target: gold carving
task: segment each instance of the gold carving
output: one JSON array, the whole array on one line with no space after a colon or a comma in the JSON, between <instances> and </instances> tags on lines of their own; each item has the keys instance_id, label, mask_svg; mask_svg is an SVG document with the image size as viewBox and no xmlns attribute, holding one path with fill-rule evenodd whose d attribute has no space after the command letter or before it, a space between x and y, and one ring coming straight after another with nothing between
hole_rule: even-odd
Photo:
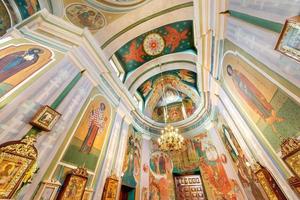
<instances>
[{"instance_id":1,"label":"gold carving","mask_svg":"<svg viewBox=\"0 0 300 200\"><path fill-rule=\"evenodd\" d=\"M37 139L33 136L27 136L19 142L14 144L4 143L9 145L0 146L0 151L6 152L8 153L17 154L17 155L31 158L36 159L37 157L37 151L35 147L34 148L34 143L36 140Z\"/></svg>"},{"instance_id":2,"label":"gold carving","mask_svg":"<svg viewBox=\"0 0 300 200\"><path fill-rule=\"evenodd\" d=\"M74 175L76 175L84 177L88 177L88 173L86 168L82 167L77 167L79 168L73 169L71 173Z\"/></svg>"},{"instance_id":3,"label":"gold carving","mask_svg":"<svg viewBox=\"0 0 300 200\"><path fill-rule=\"evenodd\" d=\"M114 174L112 175L106 179L106 181L103 194L102 196L102 200L115 200L117 196L117 192L119 180L119 178Z\"/></svg>"},{"instance_id":4,"label":"gold carving","mask_svg":"<svg viewBox=\"0 0 300 200\"><path fill-rule=\"evenodd\" d=\"M0 199L8 199L12 197L20 187L22 183L26 183L30 181L33 175L36 170L36 165L37 151L34 146L35 138L28 136L23 139L24 140L18 141L13 141L5 143L0 146Z\"/></svg>"},{"instance_id":5,"label":"gold carving","mask_svg":"<svg viewBox=\"0 0 300 200\"><path fill-rule=\"evenodd\" d=\"M286 138L288 139L284 139L281 145L281 149L282 157L284 157L290 155L290 154L295 152L296 151L300 150L300 141L298 139L294 138Z\"/></svg>"},{"instance_id":6,"label":"gold carving","mask_svg":"<svg viewBox=\"0 0 300 200\"><path fill-rule=\"evenodd\" d=\"M259 163L254 163L251 167L251 168L253 172L254 173L256 173L263 168L261 166Z\"/></svg>"},{"instance_id":7,"label":"gold carving","mask_svg":"<svg viewBox=\"0 0 300 200\"><path fill-rule=\"evenodd\" d=\"M295 138L287 138L282 142L281 147L282 158L293 173L299 178L300 178L300 140L299 140Z\"/></svg>"},{"instance_id":8,"label":"gold carving","mask_svg":"<svg viewBox=\"0 0 300 200\"><path fill-rule=\"evenodd\" d=\"M272 189L262 171L261 171L256 174L256 175L260 184L261 184L265 192L270 200L278 200L277 196L274 193Z\"/></svg>"},{"instance_id":9,"label":"gold carving","mask_svg":"<svg viewBox=\"0 0 300 200\"><path fill-rule=\"evenodd\" d=\"M67 175L61 190L60 191L58 195L57 200L82 200L85 190L86 185L88 180L88 175L87 170L83 167L79 167L76 169L74 169Z\"/></svg>"}]
</instances>

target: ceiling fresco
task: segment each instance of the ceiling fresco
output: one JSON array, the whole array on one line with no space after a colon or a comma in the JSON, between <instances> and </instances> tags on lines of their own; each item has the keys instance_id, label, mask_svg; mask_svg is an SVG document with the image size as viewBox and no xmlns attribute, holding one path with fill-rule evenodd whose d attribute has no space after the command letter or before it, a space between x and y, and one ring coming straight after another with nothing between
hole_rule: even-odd
<instances>
[{"instance_id":1,"label":"ceiling fresco","mask_svg":"<svg viewBox=\"0 0 300 200\"><path fill-rule=\"evenodd\" d=\"M169 54L177 52L187 51L192 50L190 51L195 52L194 42L193 35L193 24L192 20L188 20L174 23L166 25L145 33L130 41L120 48L115 54L123 68L126 73L130 73L145 63L160 56Z\"/></svg>"},{"instance_id":2,"label":"ceiling fresco","mask_svg":"<svg viewBox=\"0 0 300 200\"><path fill-rule=\"evenodd\" d=\"M199 100L200 95L197 88L197 74L194 72L182 69L183 70L174 70L161 73L154 76L144 82L137 90L137 91L144 100L144 106L143 113L154 120L158 122L164 122L166 117L166 122L175 122L183 120L188 117L192 115L196 109L196 105Z\"/></svg>"},{"instance_id":3,"label":"ceiling fresco","mask_svg":"<svg viewBox=\"0 0 300 200\"><path fill-rule=\"evenodd\" d=\"M66 16L69 21L75 25L81 28L85 28L86 26L89 30L93 31L94 30L98 30L106 25L106 20L103 14L102 14L98 11L92 7L87 5L78 3L74 3L67 6L65 10Z\"/></svg>"}]
</instances>

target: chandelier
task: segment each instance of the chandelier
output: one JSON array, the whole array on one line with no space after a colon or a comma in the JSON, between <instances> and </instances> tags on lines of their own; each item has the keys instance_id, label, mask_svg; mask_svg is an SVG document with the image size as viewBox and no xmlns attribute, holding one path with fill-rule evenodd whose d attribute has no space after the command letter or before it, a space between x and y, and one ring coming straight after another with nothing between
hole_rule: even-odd
<instances>
[{"instance_id":1,"label":"chandelier","mask_svg":"<svg viewBox=\"0 0 300 200\"><path fill-rule=\"evenodd\" d=\"M167 103L164 103L165 106L163 110L164 112L164 120L166 125L162 131L161 129L161 135L157 140L160 150L165 151L178 151L182 149L184 140L183 136L181 136L178 132L178 128L175 128L169 124L167 126L167 118L169 117L167 113L168 111L167 107ZM165 92L164 83L162 88L163 92L163 101L165 101ZM163 81L163 77L161 72L162 81Z\"/></svg>"},{"instance_id":2,"label":"chandelier","mask_svg":"<svg viewBox=\"0 0 300 200\"><path fill-rule=\"evenodd\" d=\"M174 128L173 126L169 125L167 125L162 131L161 129L161 134L162 134L158 139L159 148L163 151L178 151L182 149L183 145L184 138L178 133L178 128Z\"/></svg>"}]
</instances>

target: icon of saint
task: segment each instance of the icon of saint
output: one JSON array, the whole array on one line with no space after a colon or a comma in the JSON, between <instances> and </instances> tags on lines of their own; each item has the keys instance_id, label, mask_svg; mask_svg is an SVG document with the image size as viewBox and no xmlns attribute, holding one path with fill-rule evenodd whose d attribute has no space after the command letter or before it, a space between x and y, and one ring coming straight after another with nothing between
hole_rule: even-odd
<instances>
[{"instance_id":1,"label":"icon of saint","mask_svg":"<svg viewBox=\"0 0 300 200\"><path fill-rule=\"evenodd\" d=\"M93 146L96 136L104 131L105 125L106 125L107 117L105 117L105 113L104 113L106 108L104 103L100 103L99 107L95 108L92 109L89 114L88 121L88 131L80 150L81 152L88 153L90 152Z\"/></svg>"},{"instance_id":2,"label":"icon of saint","mask_svg":"<svg viewBox=\"0 0 300 200\"><path fill-rule=\"evenodd\" d=\"M27 51L19 51L5 56L1 58L0 59L0 83L4 81L8 78L16 74L20 71L29 67L36 63L40 57L39 55L44 52L42 51L44 50L37 48L32 48Z\"/></svg>"}]
</instances>

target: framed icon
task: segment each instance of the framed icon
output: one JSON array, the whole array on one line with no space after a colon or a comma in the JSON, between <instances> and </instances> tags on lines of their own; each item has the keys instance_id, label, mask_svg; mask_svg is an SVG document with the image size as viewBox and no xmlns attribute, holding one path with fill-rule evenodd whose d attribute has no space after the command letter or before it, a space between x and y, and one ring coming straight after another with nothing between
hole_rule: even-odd
<instances>
[{"instance_id":1,"label":"framed icon","mask_svg":"<svg viewBox=\"0 0 300 200\"><path fill-rule=\"evenodd\" d=\"M60 117L61 115L60 113L53 109L49 106L45 105L40 108L30 122L30 124L44 131L51 131L54 126Z\"/></svg>"},{"instance_id":2,"label":"framed icon","mask_svg":"<svg viewBox=\"0 0 300 200\"><path fill-rule=\"evenodd\" d=\"M300 16L296 16L286 20L276 45L275 50L276 50L300 62Z\"/></svg>"}]
</instances>

